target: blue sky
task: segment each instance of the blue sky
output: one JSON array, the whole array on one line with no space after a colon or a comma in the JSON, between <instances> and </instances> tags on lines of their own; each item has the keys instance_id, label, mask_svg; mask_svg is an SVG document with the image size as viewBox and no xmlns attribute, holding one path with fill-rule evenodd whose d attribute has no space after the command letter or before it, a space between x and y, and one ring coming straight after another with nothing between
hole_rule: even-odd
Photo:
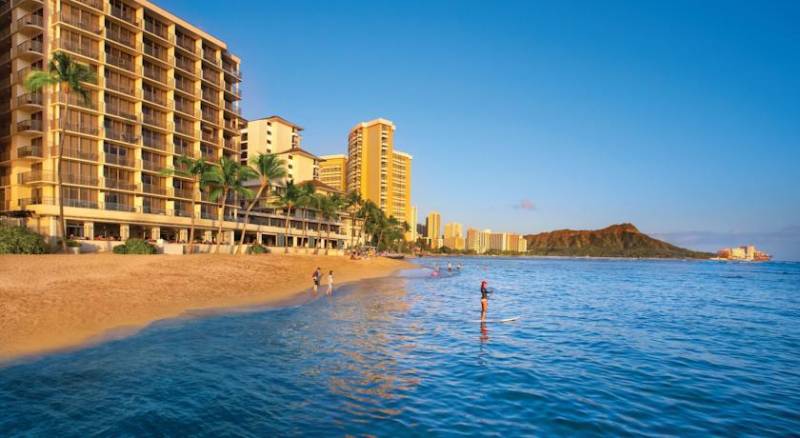
<instances>
[{"instance_id":1,"label":"blue sky","mask_svg":"<svg viewBox=\"0 0 800 438\"><path fill-rule=\"evenodd\" d=\"M458 221L466 225L526 233L562 228L599 228L612 223L632 222L642 230L694 248L713 249L720 245L755 243L782 258L800 260L800 26L800 2L673 1L667 2L599 2L373 1L365 2L156 0L158 4L228 42L243 61L243 111L249 119L277 113L304 126L304 146L319 154L346 152L347 131L357 122L383 116L396 122L396 147L414 155L413 202L419 206L420 218L433 208L442 212L443 221Z\"/></svg>"}]
</instances>

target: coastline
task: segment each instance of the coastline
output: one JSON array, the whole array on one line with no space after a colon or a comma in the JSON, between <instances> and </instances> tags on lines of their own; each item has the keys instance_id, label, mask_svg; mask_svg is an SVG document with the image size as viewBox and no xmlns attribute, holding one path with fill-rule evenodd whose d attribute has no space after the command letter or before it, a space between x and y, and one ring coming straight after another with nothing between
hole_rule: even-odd
<instances>
[{"instance_id":1,"label":"coastline","mask_svg":"<svg viewBox=\"0 0 800 438\"><path fill-rule=\"evenodd\" d=\"M250 307L276 307L290 302L309 289L311 272L319 265L325 273L333 269L336 286L364 279L384 277L411 266L410 262L379 258L352 261L344 257L295 255L230 256L226 255L152 256L97 254L76 256L61 255L21 256L0 256L0 362L80 347L133 334L154 321L208 312Z\"/></svg>"}]
</instances>

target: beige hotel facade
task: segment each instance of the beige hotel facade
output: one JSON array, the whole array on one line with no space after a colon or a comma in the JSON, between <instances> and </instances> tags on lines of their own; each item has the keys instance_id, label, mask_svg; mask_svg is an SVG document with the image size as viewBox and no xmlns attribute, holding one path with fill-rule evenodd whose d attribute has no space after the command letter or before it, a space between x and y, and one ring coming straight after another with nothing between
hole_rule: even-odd
<instances>
[{"instance_id":1,"label":"beige hotel facade","mask_svg":"<svg viewBox=\"0 0 800 438\"><path fill-rule=\"evenodd\" d=\"M198 240L211 241L221 219L226 242L231 242L241 226L241 204L231 197L220 219L218 207L186 177L162 175L162 169L175 167L177 157L183 155L215 162L224 156L240 161L240 134L246 123L240 112L240 59L230 51L226 43L146 0L0 0L0 214L23 219L27 226L49 237L59 235L55 168L59 165L56 139L62 139L64 160L60 163L69 236L86 239L124 239L131 237L185 241L194 216ZM90 91L89 103L72 96L68 111L64 95L50 90L28 94L22 83L31 70L44 69L55 51L62 51L94 70L98 81L85 85ZM333 228L333 235L323 245L336 248L345 242L336 225L299 218L291 221L290 234L295 236L293 244L320 245L322 240L308 236ZM248 240L265 239L274 244L282 244L285 220L275 211L261 215L248 229ZM192 198L198 202L192 211Z\"/></svg>"}]
</instances>

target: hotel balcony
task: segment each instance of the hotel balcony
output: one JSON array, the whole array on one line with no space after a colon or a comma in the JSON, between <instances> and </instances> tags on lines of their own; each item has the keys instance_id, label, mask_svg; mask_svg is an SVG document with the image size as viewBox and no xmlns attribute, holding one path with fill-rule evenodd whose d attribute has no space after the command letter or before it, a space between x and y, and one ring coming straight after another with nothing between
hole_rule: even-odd
<instances>
[{"instance_id":1,"label":"hotel balcony","mask_svg":"<svg viewBox=\"0 0 800 438\"><path fill-rule=\"evenodd\" d=\"M56 203L54 197L44 197L38 196L40 197L23 198L19 199L18 202L19 207L24 210L29 206L40 205L55 205Z\"/></svg>"},{"instance_id":2,"label":"hotel balcony","mask_svg":"<svg viewBox=\"0 0 800 438\"><path fill-rule=\"evenodd\" d=\"M177 36L175 42L175 46L196 58L198 58L201 56L197 46L196 41L190 38Z\"/></svg>"},{"instance_id":3,"label":"hotel balcony","mask_svg":"<svg viewBox=\"0 0 800 438\"><path fill-rule=\"evenodd\" d=\"M106 153L104 159L105 164L132 168L136 168L136 161L133 157L129 156L125 156L107 153Z\"/></svg>"},{"instance_id":4,"label":"hotel balcony","mask_svg":"<svg viewBox=\"0 0 800 438\"><path fill-rule=\"evenodd\" d=\"M217 57L215 50L203 48L202 51L202 60L206 63L218 68L221 69L221 61Z\"/></svg>"},{"instance_id":5,"label":"hotel balcony","mask_svg":"<svg viewBox=\"0 0 800 438\"><path fill-rule=\"evenodd\" d=\"M17 31L20 33L31 36L34 36L43 31L44 23L43 16L34 14L30 14L17 19Z\"/></svg>"},{"instance_id":6,"label":"hotel balcony","mask_svg":"<svg viewBox=\"0 0 800 438\"><path fill-rule=\"evenodd\" d=\"M154 25L151 21L145 20L144 23L144 30L149 34L157 37L172 44L176 41L174 35L168 33L165 28L160 28Z\"/></svg>"},{"instance_id":7,"label":"hotel balcony","mask_svg":"<svg viewBox=\"0 0 800 438\"><path fill-rule=\"evenodd\" d=\"M185 146L177 143L173 145L173 150L175 155L186 156L192 158L194 157L194 151L191 146ZM177 162L175 168L179 167Z\"/></svg>"},{"instance_id":8,"label":"hotel balcony","mask_svg":"<svg viewBox=\"0 0 800 438\"><path fill-rule=\"evenodd\" d=\"M43 158L43 150L42 146L38 145L28 145L24 146L17 147L17 159L39 159Z\"/></svg>"},{"instance_id":9,"label":"hotel balcony","mask_svg":"<svg viewBox=\"0 0 800 438\"><path fill-rule=\"evenodd\" d=\"M30 62L42 57L43 51L43 45L42 41L33 40L29 40L19 44L16 49L16 53L20 58Z\"/></svg>"},{"instance_id":10,"label":"hotel balcony","mask_svg":"<svg viewBox=\"0 0 800 438\"><path fill-rule=\"evenodd\" d=\"M64 205L68 207L82 208L97 209L98 205L97 201L86 200L78 199L64 199Z\"/></svg>"},{"instance_id":11,"label":"hotel balcony","mask_svg":"<svg viewBox=\"0 0 800 438\"><path fill-rule=\"evenodd\" d=\"M144 45L144 52L147 57L147 61L154 61L165 66L171 67L174 63L174 58L168 55L166 51L160 52L154 49L149 45Z\"/></svg>"},{"instance_id":12,"label":"hotel balcony","mask_svg":"<svg viewBox=\"0 0 800 438\"><path fill-rule=\"evenodd\" d=\"M237 124L235 120L231 119L224 119L224 128L231 131L239 133L239 129Z\"/></svg>"},{"instance_id":13,"label":"hotel balcony","mask_svg":"<svg viewBox=\"0 0 800 438\"><path fill-rule=\"evenodd\" d=\"M99 12L106 13L107 11L105 5L107 4L101 0L70 0L77 3L82 4L94 9Z\"/></svg>"},{"instance_id":14,"label":"hotel balcony","mask_svg":"<svg viewBox=\"0 0 800 438\"><path fill-rule=\"evenodd\" d=\"M137 52L141 50L141 43L134 38L127 35L129 34L124 34L118 30L112 30L112 28L106 27L106 38L112 42L116 43L123 47L133 51Z\"/></svg>"},{"instance_id":15,"label":"hotel balcony","mask_svg":"<svg viewBox=\"0 0 800 438\"><path fill-rule=\"evenodd\" d=\"M134 63L133 59L125 58L116 55L106 54L106 60L107 64L116 67L133 74L137 75L137 76L141 74L140 66Z\"/></svg>"},{"instance_id":16,"label":"hotel balcony","mask_svg":"<svg viewBox=\"0 0 800 438\"><path fill-rule=\"evenodd\" d=\"M166 118L166 115L156 115L152 114L144 113L142 119L143 123L157 128L164 129L170 129L171 127Z\"/></svg>"},{"instance_id":17,"label":"hotel balcony","mask_svg":"<svg viewBox=\"0 0 800 438\"><path fill-rule=\"evenodd\" d=\"M145 89L143 92L143 97L146 103L157 105L163 108L169 109L173 109L173 101L166 98L164 94L155 93L155 92Z\"/></svg>"},{"instance_id":18,"label":"hotel balcony","mask_svg":"<svg viewBox=\"0 0 800 438\"><path fill-rule=\"evenodd\" d=\"M196 109L193 104L180 104L176 103L175 108L176 111L196 119L201 119L201 111Z\"/></svg>"},{"instance_id":19,"label":"hotel balcony","mask_svg":"<svg viewBox=\"0 0 800 438\"><path fill-rule=\"evenodd\" d=\"M79 43L75 41L69 40L57 39L55 43L56 47L94 60L99 60L99 51L96 45L94 46L84 43Z\"/></svg>"},{"instance_id":20,"label":"hotel balcony","mask_svg":"<svg viewBox=\"0 0 800 438\"><path fill-rule=\"evenodd\" d=\"M132 205L127 203L109 202L107 200L104 204L104 209L113 211L130 212L135 212L136 208Z\"/></svg>"},{"instance_id":21,"label":"hotel balcony","mask_svg":"<svg viewBox=\"0 0 800 438\"><path fill-rule=\"evenodd\" d=\"M173 188L174 194L174 196L179 198L186 199L193 199L194 197L194 190L190 189L178 188Z\"/></svg>"},{"instance_id":22,"label":"hotel balcony","mask_svg":"<svg viewBox=\"0 0 800 438\"><path fill-rule=\"evenodd\" d=\"M239 84L226 83L224 88L225 92L233 96L238 99L242 98L241 97L240 89L238 85Z\"/></svg>"},{"instance_id":23,"label":"hotel balcony","mask_svg":"<svg viewBox=\"0 0 800 438\"><path fill-rule=\"evenodd\" d=\"M52 172L44 171L31 171L18 174L18 184L27 184L50 183L55 183L55 179Z\"/></svg>"},{"instance_id":24,"label":"hotel balcony","mask_svg":"<svg viewBox=\"0 0 800 438\"><path fill-rule=\"evenodd\" d=\"M242 80L242 76L241 72L238 67L236 67L232 65L224 64L223 66L223 70L225 73L234 77L240 81Z\"/></svg>"},{"instance_id":25,"label":"hotel balcony","mask_svg":"<svg viewBox=\"0 0 800 438\"><path fill-rule=\"evenodd\" d=\"M199 138L199 133L194 128L194 124L188 123L179 123L175 122L175 131L180 134L194 138Z\"/></svg>"},{"instance_id":26,"label":"hotel balcony","mask_svg":"<svg viewBox=\"0 0 800 438\"><path fill-rule=\"evenodd\" d=\"M88 101L83 98L80 94L71 93L69 96L69 102L71 106L77 107L93 111L98 111L98 105L96 104L96 100L94 96L90 97ZM59 94L59 103L63 104L66 102L67 98L65 94Z\"/></svg>"},{"instance_id":27,"label":"hotel balcony","mask_svg":"<svg viewBox=\"0 0 800 438\"><path fill-rule=\"evenodd\" d=\"M134 97L138 98L141 96L140 89L124 84L119 81L107 80L105 81L105 85L108 90Z\"/></svg>"},{"instance_id":28,"label":"hotel balcony","mask_svg":"<svg viewBox=\"0 0 800 438\"><path fill-rule=\"evenodd\" d=\"M194 77L198 77L198 72L197 67L195 62L188 60L184 58L179 58L175 58L175 67L179 70Z\"/></svg>"},{"instance_id":29,"label":"hotel balcony","mask_svg":"<svg viewBox=\"0 0 800 438\"><path fill-rule=\"evenodd\" d=\"M137 191L137 186L134 182L113 178L104 178L104 188L109 189L127 191Z\"/></svg>"},{"instance_id":30,"label":"hotel balcony","mask_svg":"<svg viewBox=\"0 0 800 438\"><path fill-rule=\"evenodd\" d=\"M28 93L18 96L17 97L17 109L40 109L43 104L43 97L41 92L37 92L33 93Z\"/></svg>"},{"instance_id":31,"label":"hotel balcony","mask_svg":"<svg viewBox=\"0 0 800 438\"><path fill-rule=\"evenodd\" d=\"M142 183L142 189L144 193L153 194L155 195L166 196L168 192L167 187L163 186L153 185L155 184Z\"/></svg>"},{"instance_id":32,"label":"hotel balcony","mask_svg":"<svg viewBox=\"0 0 800 438\"><path fill-rule=\"evenodd\" d=\"M202 113L202 120L206 122L211 123L215 125L220 125L219 116L219 115L218 111L214 110L203 110Z\"/></svg>"},{"instance_id":33,"label":"hotel balcony","mask_svg":"<svg viewBox=\"0 0 800 438\"><path fill-rule=\"evenodd\" d=\"M87 150L83 150L78 148L72 147L65 147L63 150L64 157L69 158L91 161L96 162L98 159L98 155L96 151ZM51 155L58 155L57 147L53 147L51 151Z\"/></svg>"},{"instance_id":34,"label":"hotel balcony","mask_svg":"<svg viewBox=\"0 0 800 438\"><path fill-rule=\"evenodd\" d=\"M225 100L225 102L224 109L229 112L233 113L237 115L241 115L241 107L237 104L236 103Z\"/></svg>"},{"instance_id":35,"label":"hotel balcony","mask_svg":"<svg viewBox=\"0 0 800 438\"><path fill-rule=\"evenodd\" d=\"M89 186L96 187L99 183L99 179L95 176L79 175L67 174L62 175L62 181L64 184L75 185Z\"/></svg>"},{"instance_id":36,"label":"hotel balcony","mask_svg":"<svg viewBox=\"0 0 800 438\"><path fill-rule=\"evenodd\" d=\"M79 17L69 15L62 12L59 17L59 21L72 27L76 29L90 33L96 35L101 32L102 28L99 24L99 20L86 20Z\"/></svg>"},{"instance_id":37,"label":"hotel balcony","mask_svg":"<svg viewBox=\"0 0 800 438\"><path fill-rule=\"evenodd\" d=\"M134 144L139 144L140 136L134 133L110 128L105 128L105 136L110 139Z\"/></svg>"},{"instance_id":38,"label":"hotel balcony","mask_svg":"<svg viewBox=\"0 0 800 438\"><path fill-rule=\"evenodd\" d=\"M174 79L172 78L168 78L166 70L159 68L145 65L143 70L145 78L152 80L169 87L173 87Z\"/></svg>"},{"instance_id":39,"label":"hotel balcony","mask_svg":"<svg viewBox=\"0 0 800 438\"><path fill-rule=\"evenodd\" d=\"M212 132L202 131L202 140L216 145L219 139L217 134L216 132Z\"/></svg>"},{"instance_id":40,"label":"hotel balcony","mask_svg":"<svg viewBox=\"0 0 800 438\"><path fill-rule=\"evenodd\" d=\"M106 103L104 105L104 112L107 114L120 117L135 122L139 121L139 117L133 112L135 110L132 108L124 108L122 105Z\"/></svg>"},{"instance_id":41,"label":"hotel balcony","mask_svg":"<svg viewBox=\"0 0 800 438\"><path fill-rule=\"evenodd\" d=\"M63 128L67 131L95 136L99 136L99 128L88 124L78 123L65 123ZM56 121L53 121L54 129L57 125Z\"/></svg>"},{"instance_id":42,"label":"hotel balcony","mask_svg":"<svg viewBox=\"0 0 800 438\"><path fill-rule=\"evenodd\" d=\"M110 9L110 16L113 17L126 24L134 27L139 28L139 23L135 15L132 11L116 7L112 5Z\"/></svg>"},{"instance_id":43,"label":"hotel balcony","mask_svg":"<svg viewBox=\"0 0 800 438\"><path fill-rule=\"evenodd\" d=\"M193 213L190 208L182 209L184 208L176 208L174 211L174 215L179 217L183 217L190 218L194 216Z\"/></svg>"},{"instance_id":44,"label":"hotel balcony","mask_svg":"<svg viewBox=\"0 0 800 438\"><path fill-rule=\"evenodd\" d=\"M16 128L18 133L35 134L43 132L43 120L25 120L17 123Z\"/></svg>"},{"instance_id":45,"label":"hotel balcony","mask_svg":"<svg viewBox=\"0 0 800 438\"><path fill-rule=\"evenodd\" d=\"M149 204L144 204L142 207L142 213L150 214L167 215L168 211L163 207L155 205Z\"/></svg>"},{"instance_id":46,"label":"hotel balcony","mask_svg":"<svg viewBox=\"0 0 800 438\"><path fill-rule=\"evenodd\" d=\"M161 172L166 166L164 161L152 160L148 160L142 159L142 169L148 171L157 172Z\"/></svg>"},{"instance_id":47,"label":"hotel balcony","mask_svg":"<svg viewBox=\"0 0 800 438\"><path fill-rule=\"evenodd\" d=\"M191 81L183 80L175 80L175 89L182 92L187 94L194 98L197 96L197 89L195 83Z\"/></svg>"}]
</instances>

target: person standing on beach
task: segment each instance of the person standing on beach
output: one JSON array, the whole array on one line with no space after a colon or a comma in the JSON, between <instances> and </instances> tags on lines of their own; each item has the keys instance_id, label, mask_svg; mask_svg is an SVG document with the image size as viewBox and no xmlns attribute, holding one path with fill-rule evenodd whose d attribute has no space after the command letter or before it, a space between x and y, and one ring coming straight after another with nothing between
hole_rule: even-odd
<instances>
[{"instance_id":1,"label":"person standing on beach","mask_svg":"<svg viewBox=\"0 0 800 438\"><path fill-rule=\"evenodd\" d=\"M486 319L486 315L488 310L488 295L492 292L487 288L488 284L487 280L483 280L480 287L481 295L481 319L482 321Z\"/></svg>"},{"instance_id":2,"label":"person standing on beach","mask_svg":"<svg viewBox=\"0 0 800 438\"><path fill-rule=\"evenodd\" d=\"M334 281L334 275L332 270L330 270L328 276L328 285L327 292L325 292L329 295L332 294Z\"/></svg>"},{"instance_id":3,"label":"person standing on beach","mask_svg":"<svg viewBox=\"0 0 800 438\"><path fill-rule=\"evenodd\" d=\"M317 294L321 279L321 271L319 267L317 267L317 268L312 275L313 285L313 290L315 294L316 292Z\"/></svg>"}]
</instances>

